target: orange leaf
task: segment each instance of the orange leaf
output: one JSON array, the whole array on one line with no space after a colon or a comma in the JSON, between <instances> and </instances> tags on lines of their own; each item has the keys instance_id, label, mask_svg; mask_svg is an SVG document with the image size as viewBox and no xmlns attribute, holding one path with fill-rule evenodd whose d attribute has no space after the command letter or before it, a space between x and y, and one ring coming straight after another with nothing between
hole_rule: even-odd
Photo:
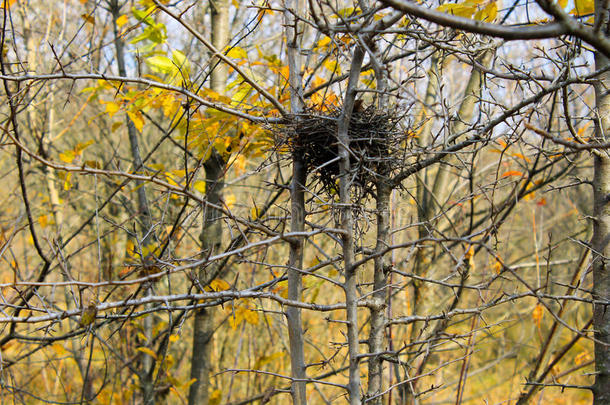
<instances>
[{"instance_id":1,"label":"orange leaf","mask_svg":"<svg viewBox=\"0 0 610 405\"><path fill-rule=\"evenodd\" d=\"M509 171L502 174L502 178L513 176L523 177L523 173L519 171Z\"/></svg>"}]
</instances>

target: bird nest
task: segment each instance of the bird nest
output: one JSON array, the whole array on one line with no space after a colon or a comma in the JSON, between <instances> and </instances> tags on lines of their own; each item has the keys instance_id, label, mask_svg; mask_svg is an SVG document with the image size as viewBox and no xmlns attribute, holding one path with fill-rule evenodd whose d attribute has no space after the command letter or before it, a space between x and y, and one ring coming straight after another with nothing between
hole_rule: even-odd
<instances>
[{"instance_id":1,"label":"bird nest","mask_svg":"<svg viewBox=\"0 0 610 405\"><path fill-rule=\"evenodd\" d=\"M371 190L379 178L387 178L397 165L396 146L403 133L397 126L398 120L393 112L381 111L371 106L367 108L355 110L351 116L348 132L349 137L350 175L353 184L366 193ZM301 114L282 134L283 140L295 157L303 162L309 172L322 186L323 191L332 194L337 193L340 175L339 142L337 137L340 109L334 109L324 116L311 113Z\"/></svg>"}]
</instances>

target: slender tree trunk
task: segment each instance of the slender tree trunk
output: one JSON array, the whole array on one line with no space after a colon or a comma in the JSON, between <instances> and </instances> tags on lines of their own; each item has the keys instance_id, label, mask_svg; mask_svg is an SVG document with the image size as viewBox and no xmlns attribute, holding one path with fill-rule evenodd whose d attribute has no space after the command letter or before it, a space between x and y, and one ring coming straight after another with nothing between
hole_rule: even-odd
<instances>
[{"instance_id":1,"label":"slender tree trunk","mask_svg":"<svg viewBox=\"0 0 610 405\"><path fill-rule=\"evenodd\" d=\"M390 228L390 198L392 189L388 182L389 170L387 164L381 161L378 168L376 186L376 197L377 240L375 250L377 255L374 260L374 277L372 298L368 303L370 314L370 328L368 342L369 353L371 354L368 365L367 404L382 405L382 400L381 392L383 388L383 360L380 353L386 349L385 328L387 301L386 303L388 274L387 258L388 254L382 252L389 246ZM371 41L368 48L372 54L370 58L373 62L377 88L377 108L381 111L386 111L388 106L387 83L384 71L380 65L382 58L377 46Z\"/></svg>"},{"instance_id":2,"label":"slender tree trunk","mask_svg":"<svg viewBox=\"0 0 610 405\"><path fill-rule=\"evenodd\" d=\"M608 262L610 254L610 158L605 152L594 155L594 177L593 181L594 193L594 233L592 242L593 254L593 299L608 302L610 298L610 266ZM610 405L610 307L606 304L593 304L593 323L595 331L595 354L596 374L594 386L594 405ZM599 142L607 142L610 134L610 72L605 72L598 76L595 85L596 104L597 108L596 137ZM595 56L596 70L606 68L610 61L598 51ZM602 0L596 0L596 23L606 12L607 2ZM604 21L600 27L607 36L610 32L608 22Z\"/></svg>"},{"instance_id":3,"label":"slender tree trunk","mask_svg":"<svg viewBox=\"0 0 610 405\"><path fill-rule=\"evenodd\" d=\"M140 181L136 180L136 185L138 216L142 238L140 241L141 246L146 247L151 243L152 235L152 225L150 207L147 197L145 184ZM153 377L155 363L149 355L143 355L142 360L142 369L140 373L141 388L143 396L143 403L147 405L155 404L154 381ZM116 53L118 70L120 76L126 76L125 54L124 43L119 34L119 30L116 21L121 15L121 6L117 0L110 0L109 5L111 14L113 19L114 41ZM142 167L142 161L137 131L133 122L126 116L126 123L132 158L133 167L137 168ZM152 339L153 321L153 317L149 316L144 318L143 322L144 333L149 343ZM150 287L146 287L145 295L151 295L152 291Z\"/></svg>"},{"instance_id":4,"label":"slender tree trunk","mask_svg":"<svg viewBox=\"0 0 610 405\"><path fill-rule=\"evenodd\" d=\"M344 288L346 299L347 338L348 342L349 370L348 392L350 405L361 405L360 393L359 346L357 310L358 293L357 288L356 268L353 267L354 259L354 237L353 232L355 228L351 203L351 171L349 153L350 140L348 131L355 100L358 80L364 58L364 50L358 45L354 51L346 93L341 114L338 120L337 136L339 145L340 169L339 191L342 238L342 244L345 279Z\"/></svg>"},{"instance_id":5,"label":"slender tree trunk","mask_svg":"<svg viewBox=\"0 0 610 405\"><path fill-rule=\"evenodd\" d=\"M196 311L194 322L193 351L191 362L191 378L197 379L189 388L189 404L193 405L200 404L207 404L209 400L209 377L212 363L211 356L212 340L214 331L213 316L214 309L202 309ZM204 210L204 220L200 238L203 254L207 256L215 254L221 249L222 239L222 230L221 213L217 210L208 206ZM214 153L204 164L206 176L206 201L216 205L221 204L225 161L216 153ZM199 279L202 284L207 284L206 269L200 268ZM207 268L215 274L215 265Z\"/></svg>"},{"instance_id":6,"label":"slender tree trunk","mask_svg":"<svg viewBox=\"0 0 610 405\"><path fill-rule=\"evenodd\" d=\"M374 259L374 278L372 299L369 304L370 314L370 332L368 342L370 356L369 360L367 397L370 398L381 393L383 385L383 363L380 353L385 350L385 314L387 289L387 270L386 255L380 255ZM391 189L388 185L386 180L382 178L378 182L376 190L377 241L375 251L379 253L389 246L390 213L389 204ZM378 396L366 403L376 405L382 405L382 396Z\"/></svg>"},{"instance_id":7,"label":"slender tree trunk","mask_svg":"<svg viewBox=\"0 0 610 405\"><path fill-rule=\"evenodd\" d=\"M188 405L206 405L209 401L209 377L212 363L211 358L212 339L214 330L213 317L213 309L200 309L195 313L193 339L193 346L191 364L191 378L197 379L189 388ZM212 255L221 249L223 232L221 219L222 213L208 205L204 210L202 229L200 238L203 255L207 256ZM210 0L211 24L211 35L213 45L222 52L228 43L229 25L229 0ZM206 201L213 204L220 205L222 198L223 181L226 163L217 152L213 151L211 156L204 164L206 176ZM212 70L210 78L211 89L221 94L225 91L228 74L227 66L215 58L212 62ZM206 270L202 267L199 272L199 279L201 283L207 283ZM216 265L206 268L214 273Z\"/></svg>"},{"instance_id":8,"label":"slender tree trunk","mask_svg":"<svg viewBox=\"0 0 610 405\"><path fill-rule=\"evenodd\" d=\"M298 0L285 0L285 17L291 103L291 110L297 121L303 110L302 96L303 97L300 48L299 44L300 34L296 16L300 5ZM306 368L304 354L304 341L300 308L290 306L286 310L289 336L291 367L291 377L301 381L291 383L291 390L293 405L306 405L306 385L303 381L306 377ZM291 189L291 232L300 232L304 231L305 211L305 187L307 176L307 169L301 157L296 152L293 156L293 173ZM288 298L297 301L302 299L302 286L303 250L304 239L297 236L290 246L290 251L288 275Z\"/></svg>"}]
</instances>

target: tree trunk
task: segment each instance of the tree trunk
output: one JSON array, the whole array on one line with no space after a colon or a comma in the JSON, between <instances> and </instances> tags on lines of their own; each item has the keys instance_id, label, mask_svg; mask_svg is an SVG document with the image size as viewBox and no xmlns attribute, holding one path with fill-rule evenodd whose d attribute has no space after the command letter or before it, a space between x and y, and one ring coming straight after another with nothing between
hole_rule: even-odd
<instances>
[{"instance_id":1,"label":"tree trunk","mask_svg":"<svg viewBox=\"0 0 610 405\"><path fill-rule=\"evenodd\" d=\"M382 377L383 369L383 362L380 353L385 350L385 341L384 337L385 325L385 314L387 289L387 270L386 255L379 255L374 260L374 277L372 301L369 305L370 313L370 330L368 342L370 356L369 361L367 398L373 398L367 404L382 405L382 396L374 396L381 393L383 385ZM389 202L391 189L383 178L378 181L376 191L377 241L375 250L378 254L389 246L390 217Z\"/></svg>"},{"instance_id":2,"label":"tree trunk","mask_svg":"<svg viewBox=\"0 0 610 405\"><path fill-rule=\"evenodd\" d=\"M355 100L358 80L364 58L364 50L358 45L354 51L346 93L341 114L338 120L337 135L339 145L338 152L340 159L339 165L340 169L339 191L342 238L342 246L345 278L344 289L346 300L347 339L348 343L349 371L348 393L350 405L361 405L360 393L359 346L357 310L358 293L357 288L356 268L353 267L354 259L354 222L351 204L351 171L349 153L350 140L348 131Z\"/></svg>"},{"instance_id":3,"label":"tree trunk","mask_svg":"<svg viewBox=\"0 0 610 405\"><path fill-rule=\"evenodd\" d=\"M593 255L593 299L606 302L610 299L610 268L608 262L610 255L610 182L610 158L606 152L594 155L594 177L593 181L594 193L594 233L592 241ZM610 405L610 306L600 303L593 306L593 319L595 342L595 352L596 376L593 388L595 405ZM608 134L610 134L610 72L606 71L597 77L595 84L596 105L597 109L596 132L597 141L604 143L608 141ZM595 56L596 70L606 68L610 61L598 51ZM602 18L607 1L596 0L596 22ZM601 27L607 36L610 31L608 24L605 20Z\"/></svg>"},{"instance_id":4,"label":"tree trunk","mask_svg":"<svg viewBox=\"0 0 610 405\"><path fill-rule=\"evenodd\" d=\"M146 194L146 189L145 184L138 180L136 182L138 215L137 217L140 223L140 231L142 238L138 243L143 247L147 247L151 243L152 235L152 225L150 207ZM144 405L151 405L155 403L154 382L153 374L155 365L152 357L143 354L142 359L142 370L140 370L141 387L143 398ZM118 70L120 76L126 76L125 55L124 44L119 32L116 22L121 15L121 5L119 5L118 0L111 0L109 4L113 20L114 42L116 53ZM133 168L141 168L143 163L141 156L137 131L133 122L126 116L125 120L126 122L132 158ZM151 342L153 326L153 316L148 316L143 319L144 334L149 342ZM145 295L152 295L152 291L150 287L146 287ZM146 261L147 257L142 259Z\"/></svg>"},{"instance_id":5,"label":"tree trunk","mask_svg":"<svg viewBox=\"0 0 610 405\"><path fill-rule=\"evenodd\" d=\"M299 1L286 0L284 16L286 28L287 48L291 103L291 111L298 121L298 115L303 112L303 97L301 63L299 40L303 27L297 27L298 22L296 16L300 8ZM291 306L286 309L290 348L291 377L300 380L291 384L291 393L294 405L306 405L306 383L302 380L306 379L306 367L304 353L304 341L300 308ZM291 232L300 232L304 231L305 213L305 187L307 176L307 169L301 157L296 152L293 156L293 173L291 189ZM305 240L301 237L296 237L290 245L290 250L288 274L288 299L300 302L302 298L302 291L303 245Z\"/></svg>"},{"instance_id":6,"label":"tree trunk","mask_svg":"<svg viewBox=\"0 0 610 405\"><path fill-rule=\"evenodd\" d=\"M188 405L206 405L209 401L209 376L211 368L211 351L214 328L212 309L200 309L195 314L193 338L193 347L191 363L191 378L197 379L189 388ZM202 229L200 238L203 255L208 256L218 252L222 244L222 233L221 212L207 205L204 209ZM206 202L219 205L222 199L223 181L226 161L214 150L212 155L204 164L206 176ZM222 52L228 43L229 23L229 2L225 0L210 0L212 45ZM222 95L225 90L229 70L225 64L214 58L212 62L212 69L210 77L211 89ZM203 283L208 282L203 266L199 272L199 280ZM206 268L214 273L217 265Z\"/></svg>"}]
</instances>

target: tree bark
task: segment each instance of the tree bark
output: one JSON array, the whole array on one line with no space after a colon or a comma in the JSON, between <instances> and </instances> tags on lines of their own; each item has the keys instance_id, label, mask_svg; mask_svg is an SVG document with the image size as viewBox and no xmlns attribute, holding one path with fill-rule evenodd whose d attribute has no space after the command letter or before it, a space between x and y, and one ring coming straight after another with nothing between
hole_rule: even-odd
<instances>
[{"instance_id":1,"label":"tree bark","mask_svg":"<svg viewBox=\"0 0 610 405\"><path fill-rule=\"evenodd\" d=\"M214 330L213 317L213 309L200 309L195 314L191 366L191 378L197 379L189 388L188 405L206 405L209 401L209 377L211 369L211 349ZM204 210L202 229L200 237L202 251L204 256L212 255L220 250L222 243L222 236L223 232L221 219L222 213L214 208L207 206ZM214 150L212 154L204 164L206 176L206 201L221 206L223 183L226 161ZM225 0L210 0L211 36L213 46L222 51L228 43L229 25L229 2ZM211 89L222 95L225 90L228 74L227 66L215 57L212 61L212 69L210 77ZM199 281L204 284L209 281L206 276L206 269L202 267L199 272ZM206 267L214 274L216 266Z\"/></svg>"},{"instance_id":2,"label":"tree bark","mask_svg":"<svg viewBox=\"0 0 610 405\"><path fill-rule=\"evenodd\" d=\"M594 155L594 232L592 241L593 255L593 300L607 302L610 298L610 268L608 262L610 255L610 158L605 151ZM595 342L595 364L596 374L593 388L595 405L610 405L610 308L607 304L593 303L593 319ZM596 129L596 137L598 142L607 142L610 131L610 72L603 72L595 82L595 91L597 112ZM595 52L595 66L597 70L606 68L610 62L608 58L599 52ZM601 19L606 10L606 1L596 0L596 22ZM610 32L608 22L604 21L601 28L607 36Z\"/></svg>"},{"instance_id":3,"label":"tree bark","mask_svg":"<svg viewBox=\"0 0 610 405\"><path fill-rule=\"evenodd\" d=\"M354 223L351 200L351 171L349 153L350 140L348 130L357 92L357 85L365 53L361 47L357 46L354 51L346 93L341 114L338 120L337 134L339 146L338 151L340 159L339 165L340 171L339 190L342 237L342 245L345 281L343 286L346 298L346 311L349 370L348 392L350 405L361 405L361 399L360 395L359 346L357 308L358 295L357 286L356 269L353 265L354 261Z\"/></svg>"},{"instance_id":4,"label":"tree bark","mask_svg":"<svg viewBox=\"0 0 610 405\"><path fill-rule=\"evenodd\" d=\"M299 42L302 26L298 28L297 13L300 7L299 0L286 0L284 15L286 30L291 109L296 121L303 110L303 96L300 47ZM291 366L291 375L294 380L291 385L291 394L294 405L303 405L307 404L306 393L306 383L302 380L306 379L306 367L304 353L304 341L300 308L290 306L286 310L289 338ZM293 156L293 173L291 189L291 232L300 232L304 231L305 215L305 187L307 176L307 169L301 157L296 152ZM300 302L302 298L302 283L303 251L304 239L297 236L290 246L290 250L288 274L288 299Z\"/></svg>"},{"instance_id":5,"label":"tree bark","mask_svg":"<svg viewBox=\"0 0 610 405\"><path fill-rule=\"evenodd\" d=\"M387 270L386 255L381 254L374 259L374 278L372 299L369 305L370 313L370 330L368 342L370 356L369 361L367 398L375 398L368 401L367 404L382 405L382 396L374 397L381 393L383 385L383 361L380 354L385 350L385 338L384 334L386 317L385 316L387 288ZM376 192L377 239L375 253L383 252L389 245L390 216L389 203L391 192L386 180L382 178L377 183Z\"/></svg>"}]
</instances>

